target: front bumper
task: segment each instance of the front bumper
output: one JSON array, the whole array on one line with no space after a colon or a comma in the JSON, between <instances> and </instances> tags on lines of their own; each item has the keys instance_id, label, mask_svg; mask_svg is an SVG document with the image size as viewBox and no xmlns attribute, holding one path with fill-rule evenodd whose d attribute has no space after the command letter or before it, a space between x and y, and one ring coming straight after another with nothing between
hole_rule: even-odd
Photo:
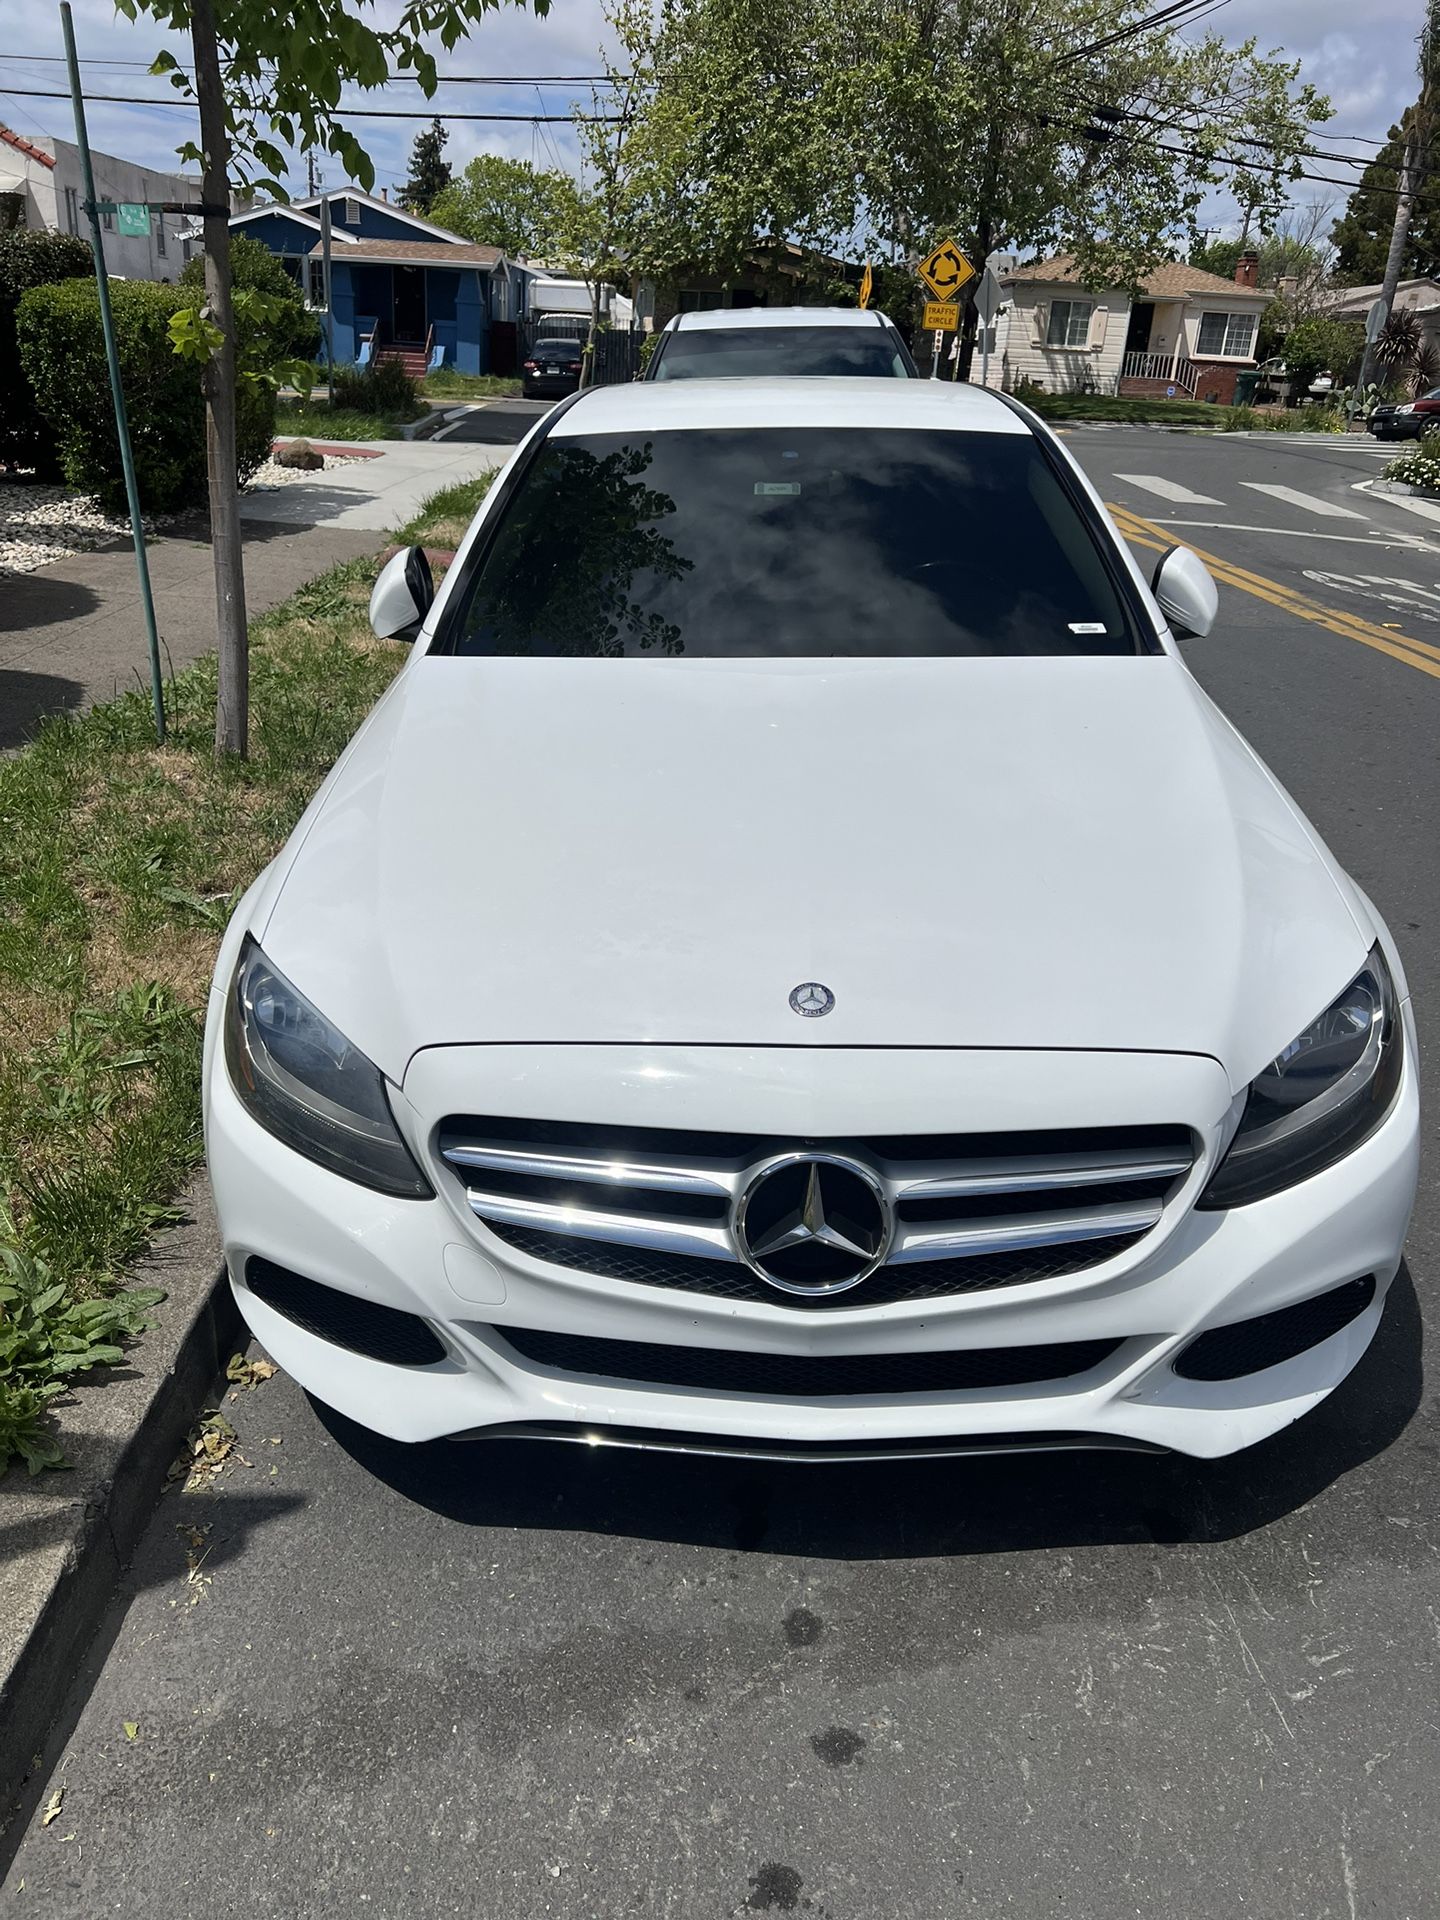
<instances>
[{"instance_id":1,"label":"front bumper","mask_svg":"<svg viewBox=\"0 0 1440 1920\"><path fill-rule=\"evenodd\" d=\"M1419 1161L1412 1016L1402 1087L1382 1127L1340 1164L1274 1198L1226 1213L1196 1213L1192 1203L1224 1146L1234 1102L1219 1064L1190 1056L991 1054L910 1051L547 1047L437 1048L415 1056L398 1106L401 1125L439 1189L432 1202L394 1202L302 1160L255 1124L236 1099L218 1052L214 998L207 1042L206 1125L210 1169L235 1296L258 1339L310 1392L358 1422L404 1442L515 1427L628 1433L774 1449L883 1451L948 1442L1143 1444L1211 1458L1254 1443L1304 1415L1345 1377L1370 1343L1401 1255ZM485 1230L434 1153L434 1130L444 1113L480 1109L523 1116L835 1136L860 1132L997 1131L1029 1125L1189 1123L1203 1147L1195 1168L1153 1232L1122 1256L1065 1277L960 1296L813 1312L594 1278L527 1258ZM637 1342L783 1355L874 1355L1118 1341L1101 1365L1063 1380L954 1393L829 1396L803 1400L637 1383L545 1369L520 1359L504 1340L507 1326ZM440 1338L446 1357L427 1367L388 1366L308 1333L244 1285L249 1257L264 1258L332 1288L424 1318ZM1181 1378L1170 1363L1199 1332L1275 1311L1365 1275L1377 1281L1371 1306L1339 1332L1280 1365L1222 1382Z\"/></svg>"}]
</instances>

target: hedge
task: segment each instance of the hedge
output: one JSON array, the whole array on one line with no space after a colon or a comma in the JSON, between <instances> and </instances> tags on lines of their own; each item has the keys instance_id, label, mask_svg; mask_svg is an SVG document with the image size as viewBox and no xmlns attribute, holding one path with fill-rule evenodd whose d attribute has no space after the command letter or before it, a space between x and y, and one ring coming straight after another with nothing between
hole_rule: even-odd
<instances>
[{"instance_id":1,"label":"hedge","mask_svg":"<svg viewBox=\"0 0 1440 1920\"><path fill-rule=\"evenodd\" d=\"M197 366L174 353L167 328L173 312L194 304L194 292L174 286L111 280L110 293L141 506L148 511L166 511L200 504L207 498L204 407ZM53 433L65 481L77 489L98 494L104 507L124 512L125 492L95 285L74 281L31 289L21 299L16 320L20 357L38 408ZM268 458L274 430L273 392L241 382L237 423L238 478L243 482Z\"/></svg>"},{"instance_id":2,"label":"hedge","mask_svg":"<svg viewBox=\"0 0 1440 1920\"><path fill-rule=\"evenodd\" d=\"M32 390L20 364L16 342L16 311L22 295L35 286L88 278L94 270L89 246L72 235L17 228L0 232L0 462L37 469L45 478L59 478L60 469L52 436L36 409Z\"/></svg>"}]
</instances>

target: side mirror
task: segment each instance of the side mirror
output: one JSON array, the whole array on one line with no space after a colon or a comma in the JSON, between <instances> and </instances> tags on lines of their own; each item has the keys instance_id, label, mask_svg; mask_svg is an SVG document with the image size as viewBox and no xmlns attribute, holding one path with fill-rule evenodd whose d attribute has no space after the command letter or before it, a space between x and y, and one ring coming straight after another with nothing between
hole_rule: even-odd
<instances>
[{"instance_id":1,"label":"side mirror","mask_svg":"<svg viewBox=\"0 0 1440 1920\"><path fill-rule=\"evenodd\" d=\"M413 643L436 596L432 572L422 547L411 547L398 553L385 565L377 579L370 598L369 615L372 628L378 637Z\"/></svg>"},{"instance_id":2,"label":"side mirror","mask_svg":"<svg viewBox=\"0 0 1440 1920\"><path fill-rule=\"evenodd\" d=\"M1214 580L1204 564L1192 550L1174 546L1161 556L1152 579L1152 590L1173 633L1180 639L1205 636L1211 630L1218 610L1218 591Z\"/></svg>"}]
</instances>

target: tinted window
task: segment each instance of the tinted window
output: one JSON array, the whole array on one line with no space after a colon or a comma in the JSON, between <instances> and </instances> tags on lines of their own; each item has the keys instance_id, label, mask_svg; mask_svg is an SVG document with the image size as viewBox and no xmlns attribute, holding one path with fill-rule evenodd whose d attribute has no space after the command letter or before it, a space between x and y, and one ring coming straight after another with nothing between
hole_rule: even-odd
<instances>
[{"instance_id":1,"label":"tinted window","mask_svg":"<svg viewBox=\"0 0 1440 1920\"><path fill-rule=\"evenodd\" d=\"M1130 653L1138 650L1116 577L1041 448L1032 435L889 430L749 429L552 439L543 443L456 600L439 649L483 655L642 655L699 657L1002 656Z\"/></svg>"},{"instance_id":2,"label":"tinted window","mask_svg":"<svg viewBox=\"0 0 1440 1920\"><path fill-rule=\"evenodd\" d=\"M774 376L814 376L911 377L888 328L802 327L769 327L750 330L680 330L666 336L652 375L656 380Z\"/></svg>"}]
</instances>

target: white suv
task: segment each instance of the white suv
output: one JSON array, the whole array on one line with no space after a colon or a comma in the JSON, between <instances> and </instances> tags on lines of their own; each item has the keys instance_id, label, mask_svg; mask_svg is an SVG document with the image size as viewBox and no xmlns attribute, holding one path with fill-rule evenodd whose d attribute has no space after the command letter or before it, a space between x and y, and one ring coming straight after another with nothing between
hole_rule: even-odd
<instances>
[{"instance_id":1,"label":"white suv","mask_svg":"<svg viewBox=\"0 0 1440 1920\"><path fill-rule=\"evenodd\" d=\"M1325 1397L1366 1349L1398 1265L1416 1180L1418 1115L1413 1024L1398 955L1377 913L1189 674L1176 643L1211 624L1216 589L1192 552L1174 548L1147 583L1063 443L1005 397L945 383L820 379L612 386L560 403L502 471L433 604L422 556L397 555L376 583L371 619L414 651L226 933L210 1002L205 1103L209 1165L235 1294L256 1336L318 1398L400 1440L494 1433L815 1456L1109 1444L1218 1456L1276 1432Z\"/></svg>"},{"instance_id":2,"label":"white suv","mask_svg":"<svg viewBox=\"0 0 1440 1920\"><path fill-rule=\"evenodd\" d=\"M915 365L901 336L887 316L876 311L847 308L778 307L693 311L676 315L659 334L644 377L652 381L704 378L805 377L917 377Z\"/></svg>"}]
</instances>

